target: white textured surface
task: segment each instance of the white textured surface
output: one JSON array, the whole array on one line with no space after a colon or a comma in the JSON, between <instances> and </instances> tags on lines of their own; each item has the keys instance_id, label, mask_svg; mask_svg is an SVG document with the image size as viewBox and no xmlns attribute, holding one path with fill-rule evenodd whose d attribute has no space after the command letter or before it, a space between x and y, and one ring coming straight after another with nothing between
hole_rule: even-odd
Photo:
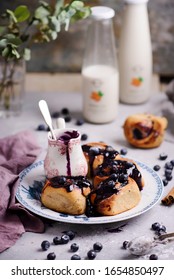
<instances>
[{"instance_id":1,"label":"white textured surface","mask_svg":"<svg viewBox=\"0 0 174 280\"><path fill-rule=\"evenodd\" d=\"M158 160L159 154L163 152L167 153L168 157L167 161L174 159L174 110L172 105L167 99L164 94L154 95L148 103L136 106L131 106L120 104L117 119L112 123L101 125L95 125L86 123L82 126L77 127L75 124L76 118L81 117L81 95L78 93L57 93L55 92L43 93L27 92L24 109L20 117L4 119L0 119L0 136L3 137L27 129L34 131L39 143L42 147L42 152L38 159L43 159L47 148L47 132L35 131L37 125L44 122L38 107L38 100L45 99L48 103L51 112L59 111L64 107L68 107L73 116L72 121L66 125L70 127L75 127L79 129L81 133L87 133L88 137L87 142L94 141L104 141L113 146L119 151L122 147L126 147L128 151L127 157L131 157L148 164L152 169L155 164L159 164L163 168L157 173L163 177L163 170L164 162ZM120 259L136 259L137 257L131 256L128 251L121 248L123 241L132 239L141 235L154 236L154 232L150 229L152 223L157 222L164 224L167 228L167 232L174 232L174 223L173 219L174 209L174 204L170 207L164 207L159 202L149 211L135 218L122 222L100 225L79 225L48 221L46 224L46 230L44 234L26 233L19 239L15 245L1 254L0 259L45 259L48 252L54 251L57 255L57 259L70 259L72 254L69 250L71 243L75 242L79 244L80 248L78 252L83 259L85 259L88 251L92 249L93 243L100 241L103 245L103 250L97 254L97 259L105 259L109 260ZM148 150L135 149L128 144L124 138L122 126L127 115L140 112L148 112L160 115L164 115L168 118L169 124L166 135L165 140L159 148ZM71 230L77 231L75 239L66 245L52 245L47 252L43 252L40 248L41 242L46 239L52 242L54 236L61 235L64 230ZM155 249L159 256L159 259L174 259L174 241L165 248L164 244L161 250ZM127 225L123 227L121 232L108 233L108 229L116 228L123 224ZM164 188L164 196L174 185L174 179ZM144 256L143 259L148 259L148 256Z\"/></svg>"}]
</instances>

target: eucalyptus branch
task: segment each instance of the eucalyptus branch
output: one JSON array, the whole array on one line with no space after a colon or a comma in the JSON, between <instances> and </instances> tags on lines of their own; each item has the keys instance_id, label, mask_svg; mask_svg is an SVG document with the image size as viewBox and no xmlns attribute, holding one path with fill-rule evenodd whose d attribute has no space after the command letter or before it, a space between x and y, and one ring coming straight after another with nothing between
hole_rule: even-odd
<instances>
[{"instance_id":1,"label":"eucalyptus branch","mask_svg":"<svg viewBox=\"0 0 174 280\"><path fill-rule=\"evenodd\" d=\"M80 1L74 0L70 1L70 3L66 3L62 0L57 0L50 4L44 1L40 1L38 6L32 13L26 5L21 5L17 7L14 11L7 9L4 14L0 15L1 20L5 20L5 24L0 26L0 56L4 57L7 60L17 60L23 58L26 60L30 60L30 49L32 44L35 43L49 42L56 39L59 33L62 29L63 26L67 32L70 24L78 20L84 19L90 15L91 11L89 6L85 6L84 1L78 0Z\"/></svg>"}]
</instances>

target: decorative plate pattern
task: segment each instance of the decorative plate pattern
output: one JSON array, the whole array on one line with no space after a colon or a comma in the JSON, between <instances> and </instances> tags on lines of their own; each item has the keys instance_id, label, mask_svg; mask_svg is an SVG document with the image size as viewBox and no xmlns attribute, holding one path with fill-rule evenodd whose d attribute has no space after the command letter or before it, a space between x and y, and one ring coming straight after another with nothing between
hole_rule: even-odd
<instances>
[{"instance_id":1,"label":"decorative plate pattern","mask_svg":"<svg viewBox=\"0 0 174 280\"><path fill-rule=\"evenodd\" d=\"M143 163L136 161L145 180L145 186L141 193L142 197L140 203L134 208L123 213L113 216L88 217L85 215L81 215L77 216L64 214L56 212L47 208L42 205L40 201L41 191L44 185L45 179L43 161L40 161L33 164L21 172L19 178L19 184L16 195L17 200L26 208L32 212L43 217L53 220L62 222L84 224L97 224L108 223L126 220L142 214L151 209L160 199L162 195L163 191L163 184L160 178L156 172L152 169Z\"/></svg>"}]
</instances>

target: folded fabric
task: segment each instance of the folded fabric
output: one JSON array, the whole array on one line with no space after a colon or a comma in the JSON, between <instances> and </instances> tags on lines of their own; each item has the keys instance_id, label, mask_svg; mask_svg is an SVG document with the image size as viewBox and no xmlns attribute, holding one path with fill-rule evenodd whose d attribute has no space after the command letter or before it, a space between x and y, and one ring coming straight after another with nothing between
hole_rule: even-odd
<instances>
[{"instance_id":1,"label":"folded fabric","mask_svg":"<svg viewBox=\"0 0 174 280\"><path fill-rule=\"evenodd\" d=\"M34 215L27 210L20 204L16 201L15 196L18 184L19 174L21 171L34 162L40 151L40 147L36 144L36 140L33 133L29 131L24 131L17 134L1 139L0 140L0 252L1 252L15 244L17 240L25 231L42 232L44 231L44 224L42 220L38 217Z\"/></svg>"}]
</instances>

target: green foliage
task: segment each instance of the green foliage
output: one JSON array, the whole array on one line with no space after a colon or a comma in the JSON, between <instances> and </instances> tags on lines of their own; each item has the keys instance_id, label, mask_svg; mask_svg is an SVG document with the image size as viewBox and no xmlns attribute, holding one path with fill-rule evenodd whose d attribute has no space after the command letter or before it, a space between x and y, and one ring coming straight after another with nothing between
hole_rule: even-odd
<instances>
[{"instance_id":1,"label":"green foliage","mask_svg":"<svg viewBox=\"0 0 174 280\"><path fill-rule=\"evenodd\" d=\"M64 0L56 0L54 7L48 3L44 1L40 1L38 6L34 12L30 12L26 5L21 5L17 7L14 11L7 9L5 13L0 15L0 18L2 23L0 27L0 56L7 60L14 60L22 58L29 60L31 56L30 52L30 48L33 43L49 42L56 39L63 26L67 32L69 24L79 20L87 18L90 15L91 11L89 6L85 6L84 1L79 1L73 0L68 4L64 4Z\"/></svg>"}]
</instances>

